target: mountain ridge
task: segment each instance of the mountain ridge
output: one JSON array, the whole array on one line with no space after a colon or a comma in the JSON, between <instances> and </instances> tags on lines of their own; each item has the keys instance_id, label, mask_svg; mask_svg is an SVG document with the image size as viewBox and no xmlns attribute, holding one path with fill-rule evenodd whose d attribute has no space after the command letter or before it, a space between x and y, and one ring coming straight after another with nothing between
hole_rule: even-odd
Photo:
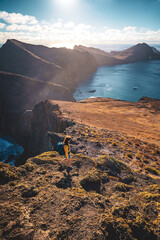
<instances>
[{"instance_id":1,"label":"mountain ridge","mask_svg":"<svg viewBox=\"0 0 160 240\"><path fill-rule=\"evenodd\" d=\"M96 48L88 48L84 46L80 45L79 46L75 46L74 49L84 52L86 52L86 51L96 56L97 60L98 61L100 65L107 65L108 63L106 59L107 57L109 62L110 61L109 65L115 64L132 63L132 62L148 60L160 59L160 52L156 49L152 47L151 47L145 43L139 43L125 50L120 51L116 51L106 52Z\"/></svg>"},{"instance_id":2,"label":"mountain ridge","mask_svg":"<svg viewBox=\"0 0 160 240\"><path fill-rule=\"evenodd\" d=\"M13 41L8 40L2 47L0 50L0 62L1 62L0 66L0 70L10 72L16 73L20 73L21 75L25 75L29 77L38 78L39 78L44 81L46 81L52 76L56 75L61 69L61 68L38 57L32 53L19 46ZM47 71L49 74L48 76L46 73Z\"/></svg>"},{"instance_id":3,"label":"mountain ridge","mask_svg":"<svg viewBox=\"0 0 160 240\"><path fill-rule=\"evenodd\" d=\"M32 55L34 55L32 56L43 61L49 64L51 64L55 67L59 68L63 68L59 66L50 62L45 60L45 59L39 57L35 54L28 50L27 51L27 47L26 49L24 43L18 41L14 39L10 39L12 40L7 40L6 45L8 43L12 43L23 49L25 51Z\"/></svg>"}]
</instances>

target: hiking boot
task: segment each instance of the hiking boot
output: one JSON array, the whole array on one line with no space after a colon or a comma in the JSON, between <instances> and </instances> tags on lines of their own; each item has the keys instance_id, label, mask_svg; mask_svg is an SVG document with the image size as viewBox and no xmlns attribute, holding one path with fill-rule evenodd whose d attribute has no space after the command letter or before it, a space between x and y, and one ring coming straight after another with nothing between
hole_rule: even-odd
<instances>
[{"instance_id":1,"label":"hiking boot","mask_svg":"<svg viewBox=\"0 0 160 240\"><path fill-rule=\"evenodd\" d=\"M69 172L73 169L70 165L69 167L66 168L66 171Z\"/></svg>"}]
</instances>

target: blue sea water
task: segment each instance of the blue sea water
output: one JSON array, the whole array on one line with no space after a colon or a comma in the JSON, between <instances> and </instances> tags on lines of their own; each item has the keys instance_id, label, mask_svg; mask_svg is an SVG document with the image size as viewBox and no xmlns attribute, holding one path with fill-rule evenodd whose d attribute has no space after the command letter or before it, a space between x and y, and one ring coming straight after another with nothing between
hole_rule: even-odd
<instances>
[{"instance_id":1,"label":"blue sea water","mask_svg":"<svg viewBox=\"0 0 160 240\"><path fill-rule=\"evenodd\" d=\"M111 66L99 67L97 71L93 75L90 79L80 83L73 95L76 100L81 100L94 97L106 97L123 100L130 101L137 101L143 96L145 96L160 99L160 60L151 60L153 61L136 62L136 63Z\"/></svg>"},{"instance_id":2,"label":"blue sea water","mask_svg":"<svg viewBox=\"0 0 160 240\"><path fill-rule=\"evenodd\" d=\"M10 164L11 165L15 166L16 158L20 156L24 151L23 147L15 143L15 141L9 137L5 137L1 135L0 136L0 162L6 163L4 162L6 162ZM10 159L8 162L9 157Z\"/></svg>"}]
</instances>

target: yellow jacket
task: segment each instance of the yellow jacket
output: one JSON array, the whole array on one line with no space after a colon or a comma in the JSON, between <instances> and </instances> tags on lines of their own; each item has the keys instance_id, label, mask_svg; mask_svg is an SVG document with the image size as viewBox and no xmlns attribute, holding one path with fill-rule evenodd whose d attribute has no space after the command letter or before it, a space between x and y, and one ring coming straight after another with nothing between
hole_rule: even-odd
<instances>
[{"instance_id":1,"label":"yellow jacket","mask_svg":"<svg viewBox=\"0 0 160 240\"><path fill-rule=\"evenodd\" d=\"M64 150L66 158L68 159L70 154L70 145L64 145L63 148L64 146Z\"/></svg>"}]
</instances>

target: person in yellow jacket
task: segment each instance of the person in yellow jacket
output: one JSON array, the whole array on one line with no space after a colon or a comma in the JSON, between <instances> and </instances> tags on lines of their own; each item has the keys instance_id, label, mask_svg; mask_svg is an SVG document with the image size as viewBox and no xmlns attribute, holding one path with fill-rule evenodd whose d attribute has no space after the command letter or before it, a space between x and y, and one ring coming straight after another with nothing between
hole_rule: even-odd
<instances>
[{"instance_id":1,"label":"person in yellow jacket","mask_svg":"<svg viewBox=\"0 0 160 240\"><path fill-rule=\"evenodd\" d=\"M70 167L71 163L71 159L70 150L70 146L71 136L67 135L66 136L63 142L63 146L65 154L65 159L64 159L59 163L60 165L65 161L67 161L67 167L68 169L72 169L71 165Z\"/></svg>"}]
</instances>

